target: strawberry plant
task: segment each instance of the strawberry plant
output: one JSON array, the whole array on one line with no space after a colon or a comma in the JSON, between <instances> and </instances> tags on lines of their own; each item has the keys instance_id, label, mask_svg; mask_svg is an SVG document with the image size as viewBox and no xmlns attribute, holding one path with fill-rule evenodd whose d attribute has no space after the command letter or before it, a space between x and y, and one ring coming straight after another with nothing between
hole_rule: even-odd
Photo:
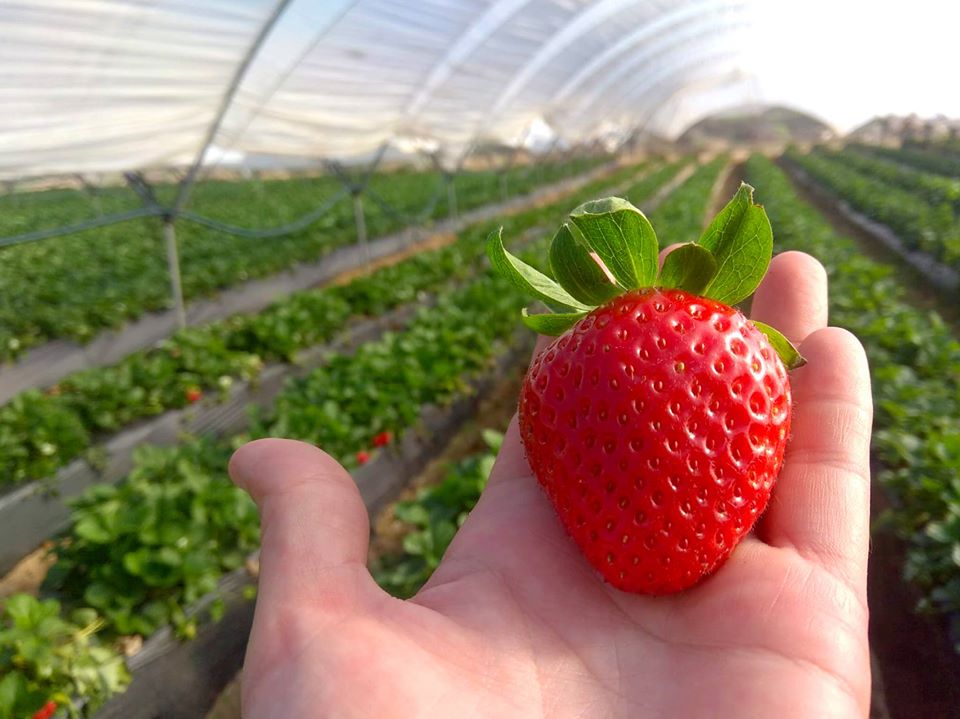
<instances>
[{"instance_id":1,"label":"strawberry plant","mask_svg":"<svg viewBox=\"0 0 960 719\"><path fill-rule=\"evenodd\" d=\"M57 561L47 576L45 587L56 592L72 606L91 606L101 614L111 634L148 635L170 622L183 634L191 633L193 619L185 613L184 607L216 589L221 575L239 567L259 543L259 524L256 508L246 494L232 485L226 475L229 445L194 440L176 448L139 447L135 459L135 469L122 484L94 486L72 504L71 530L54 549Z\"/></svg>"},{"instance_id":2,"label":"strawberry plant","mask_svg":"<svg viewBox=\"0 0 960 719\"><path fill-rule=\"evenodd\" d=\"M960 158L955 153L905 146L899 149L878 146L856 145L857 150L872 156L886 159L924 171L951 178L960 178Z\"/></svg>"},{"instance_id":3,"label":"strawberry plant","mask_svg":"<svg viewBox=\"0 0 960 719\"><path fill-rule=\"evenodd\" d=\"M890 160L877 157L853 147L848 147L841 151L819 150L825 157L838 161L860 173L912 192L931 206L950 205L956 213L960 208L960 179L950 178L916 169Z\"/></svg>"},{"instance_id":4,"label":"strawberry plant","mask_svg":"<svg viewBox=\"0 0 960 719\"><path fill-rule=\"evenodd\" d=\"M894 506L881 524L892 526L908 541L909 550L904 574L925 592L922 608L949 611L960 610L960 538L956 513L960 503L960 421L960 343L937 315L910 305L891 268L864 257L852 240L838 235L818 213L801 201L782 171L766 159L755 155L747 164L748 178L763 188L763 196L776 228L777 249L797 249L813 253L826 265L830 286L830 321L856 333L865 346L871 366L875 404L873 449L883 465L877 475Z\"/></svg>"},{"instance_id":5,"label":"strawberry plant","mask_svg":"<svg viewBox=\"0 0 960 719\"><path fill-rule=\"evenodd\" d=\"M648 198L669 182L679 173L687 161L681 160L656 168L625 188L622 194L624 198L639 204Z\"/></svg>"},{"instance_id":6,"label":"strawberry plant","mask_svg":"<svg viewBox=\"0 0 960 719\"><path fill-rule=\"evenodd\" d=\"M670 243L692 241L701 231L711 197L711 191L720 173L728 163L726 156L720 156L696 169L694 173L672 193L651 213L650 220L658 230L661 237L668 238Z\"/></svg>"},{"instance_id":7,"label":"strawberry plant","mask_svg":"<svg viewBox=\"0 0 960 719\"><path fill-rule=\"evenodd\" d=\"M403 332L388 334L379 340L362 345L353 355L337 355L304 379L289 381L269 412L256 413L253 436L278 436L298 438L319 445L350 467L362 463L357 451L362 450L364 463L369 457L370 438L387 431L396 437L416 422L425 404L442 404L464 390L466 377L486 366L499 339L510 335L510 306L517 299L509 284L491 277L484 277L446 295L436 307L422 310Z\"/></svg>"},{"instance_id":8,"label":"strawberry plant","mask_svg":"<svg viewBox=\"0 0 960 719\"><path fill-rule=\"evenodd\" d=\"M17 594L0 601L0 719L21 719L25 717L50 716L62 708L69 717L89 716L112 695L124 690L130 679L122 658L113 650L99 642L96 634L104 623L92 609L78 609L66 617L55 600L39 600L26 594ZM74 698L83 697L83 707L75 706Z\"/></svg>"},{"instance_id":9,"label":"strawberry plant","mask_svg":"<svg viewBox=\"0 0 960 719\"><path fill-rule=\"evenodd\" d=\"M166 259L159 220L146 218L84 231L76 234L0 249L0 287L4 288L0 311L0 361L13 358L27 348L60 337L86 342L103 329L117 327L150 311L168 309L170 301ZM209 227L184 221L177 228L184 293L189 301L245 281L274 274L298 262L309 262L356 239L352 204L342 200L310 227L267 240L253 240L224 233ZM234 225L254 227L277 226L303 216L341 189L338 180L324 176L276 180L223 181L206 179L195 186L188 210ZM95 216L131 210L140 206L135 194L127 188L98 188L94 200L80 192L61 189L3 196L0 214L0 237L77 223ZM374 237L401 229L411 217L426 208L435 192L442 191L442 177L435 171L398 170L373 176L369 190L400 212L392 211L371 200L364 204L369 235ZM519 166L508 171L508 183L514 193L528 192L538 184L554 181L574 171L584 171L607 158L577 158L568 164L552 163L539 172ZM500 200L500 181L493 172L463 172L457 179L459 209L464 210ZM446 193L442 193L427 220L447 216ZM160 202L171 202L177 190L172 184L155 187Z\"/></svg>"},{"instance_id":10,"label":"strawberry plant","mask_svg":"<svg viewBox=\"0 0 960 719\"><path fill-rule=\"evenodd\" d=\"M355 316L375 316L473 272L489 223L467 228L456 245L419 254L344 285L296 293L257 313L237 316L201 327L182 330L156 347L131 354L116 365L74 373L61 380L53 392L28 391L0 409L0 484L47 477L86 450L97 434L113 432L136 421L191 404L196 392L216 391L235 381L256 378L265 361L293 361L298 351L328 341ZM558 206L552 205L517 214L508 220L510 226L526 230ZM635 174L636 168L625 168L610 178L587 185L576 196L588 196L607 184Z\"/></svg>"},{"instance_id":11,"label":"strawberry plant","mask_svg":"<svg viewBox=\"0 0 960 719\"><path fill-rule=\"evenodd\" d=\"M591 201L575 209L554 236L549 252L554 281L506 252L498 232L490 236L487 251L496 270L535 298L562 309L554 313L521 316L529 328L558 338L536 357L524 378L519 407L520 434L529 465L575 544L604 579L620 589L647 594L675 593L694 585L719 568L764 511L782 462L790 425L791 398L786 369L803 364L794 347L774 328L748 320L732 306L753 294L771 260L772 234L764 209L752 203L752 189L744 184L697 241L674 250L658 270L658 237L640 210L620 198ZM713 184L718 168L693 179Z\"/></svg>"},{"instance_id":12,"label":"strawberry plant","mask_svg":"<svg viewBox=\"0 0 960 719\"><path fill-rule=\"evenodd\" d=\"M787 157L806 171L817 181L848 202L854 208L888 227L895 232L908 248L921 251L946 264L960 269L960 226L949 203L931 204L912 192L875 178L872 173L864 174L850 166L846 158L831 158L819 153L805 155L791 151Z\"/></svg>"},{"instance_id":13,"label":"strawberry plant","mask_svg":"<svg viewBox=\"0 0 960 719\"><path fill-rule=\"evenodd\" d=\"M197 630L187 605L214 589L224 573L237 568L258 543L258 521L253 503L226 478L226 463L233 441L189 440L169 450L142 446L135 456L135 468L122 485L93 487L73 505L70 530L56 544L57 563L49 574L44 589L56 592L67 607L95 607L103 618L95 621L107 634L148 633L169 622L187 639ZM521 297L505 279L484 275L446 296L436 307L422 310L408 329L362 346L353 362L336 357L304 380L290 384L273 412L264 415L260 427L272 433L291 428L290 436L326 443L349 462L351 451L366 463L417 422L423 403L446 403L463 391L470 374L487 367L502 338L510 334L514 307ZM422 535L407 542L421 567L393 568L394 582L422 582L481 490L493 456L489 456L462 470L464 476L420 498L428 513L427 526L418 519L418 509L406 515ZM103 689L75 683L58 692L29 694L28 712L48 712L50 700L71 712L80 711L66 699L79 696L90 709L100 703ZM559 204L509 218L505 224L520 233L554 217ZM121 663L103 654L100 659L120 676L110 691L118 690L126 679ZM20 679L4 679L11 694L22 695ZM316 424L318 405L329 426ZM309 392L315 405L299 400L302 392ZM597 190L595 185L579 194L585 199ZM480 231L475 228L468 237L480 239ZM48 396L64 396L62 386ZM524 257L536 263L536 253Z\"/></svg>"},{"instance_id":14,"label":"strawberry plant","mask_svg":"<svg viewBox=\"0 0 960 719\"><path fill-rule=\"evenodd\" d=\"M502 434L491 430L484 430L483 437L488 450L470 456L451 466L438 484L420 489L414 499L397 503L393 509L394 517L408 527L403 539L401 553L379 557L370 569L379 585L395 597L409 598L419 590L435 570L454 536L478 500L485 486L503 439Z\"/></svg>"},{"instance_id":15,"label":"strawberry plant","mask_svg":"<svg viewBox=\"0 0 960 719\"><path fill-rule=\"evenodd\" d=\"M146 446L138 449L131 474L119 486L94 486L72 505L71 526L54 549L58 558L44 585L70 606L93 606L103 615L107 632L114 634L149 634L165 623L173 623L181 637L188 638L195 632L196 619L186 611L189 604L214 589L224 573L237 568L258 543L258 520L254 504L228 481L225 468L234 441L189 440L177 447L164 449ZM506 281L485 275L450 293L436 307L424 308L407 329L361 346L353 356L336 356L302 380L290 382L271 412L261 412L254 434L277 434L317 442L353 467L366 462L417 422L423 403L445 403L464 390L470 374L487 367L501 337L509 334L513 304L519 299ZM526 219L512 221L533 223L551 208L542 208Z\"/></svg>"}]
</instances>

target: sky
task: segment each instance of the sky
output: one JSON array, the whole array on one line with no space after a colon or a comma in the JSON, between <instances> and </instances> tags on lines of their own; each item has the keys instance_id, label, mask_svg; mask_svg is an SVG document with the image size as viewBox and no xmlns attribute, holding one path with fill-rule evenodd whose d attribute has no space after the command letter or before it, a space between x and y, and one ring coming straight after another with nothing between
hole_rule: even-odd
<instances>
[{"instance_id":1,"label":"sky","mask_svg":"<svg viewBox=\"0 0 960 719\"><path fill-rule=\"evenodd\" d=\"M925 117L940 113L960 118L960 94L957 76L957 34L960 29L960 4L951 0L913 0L903 3L880 0L809 0L789 3L778 0L755 0L750 14L753 22L752 43L743 49L743 67L756 75L758 96L777 102L786 102L816 113L842 131L847 130L876 115L916 113Z\"/></svg>"}]
</instances>

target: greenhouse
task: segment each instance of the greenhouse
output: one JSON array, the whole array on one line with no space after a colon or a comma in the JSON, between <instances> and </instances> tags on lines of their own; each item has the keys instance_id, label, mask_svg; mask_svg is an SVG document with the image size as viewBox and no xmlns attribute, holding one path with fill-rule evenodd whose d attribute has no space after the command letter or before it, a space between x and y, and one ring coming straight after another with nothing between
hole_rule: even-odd
<instances>
[{"instance_id":1,"label":"greenhouse","mask_svg":"<svg viewBox=\"0 0 960 719\"><path fill-rule=\"evenodd\" d=\"M784 3L739 0L0 0L0 465L0 719L319 717L960 717L960 106L950 53L960 8L927 0L908 8L864 1Z\"/></svg>"}]
</instances>

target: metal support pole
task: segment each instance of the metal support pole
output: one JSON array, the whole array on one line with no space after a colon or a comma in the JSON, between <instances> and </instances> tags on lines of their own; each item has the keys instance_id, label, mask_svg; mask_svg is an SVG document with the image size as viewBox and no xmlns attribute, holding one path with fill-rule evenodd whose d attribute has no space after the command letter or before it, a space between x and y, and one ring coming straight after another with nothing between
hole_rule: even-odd
<instances>
[{"instance_id":1,"label":"metal support pole","mask_svg":"<svg viewBox=\"0 0 960 719\"><path fill-rule=\"evenodd\" d=\"M177 326L181 329L187 326L187 312L183 302L183 284L180 280L180 259L177 253L177 236L173 229L173 218L168 218L163 221L163 238L167 246L167 264L170 269L170 291L173 296L173 308L177 315Z\"/></svg>"},{"instance_id":2,"label":"metal support pole","mask_svg":"<svg viewBox=\"0 0 960 719\"><path fill-rule=\"evenodd\" d=\"M367 239L367 232L361 192L353 192L353 204L358 242L362 249L365 264L369 272L371 261Z\"/></svg>"},{"instance_id":3,"label":"metal support pole","mask_svg":"<svg viewBox=\"0 0 960 719\"><path fill-rule=\"evenodd\" d=\"M457 197L453 174L445 173L444 177L447 184L448 210L450 219L456 219L458 215Z\"/></svg>"},{"instance_id":4,"label":"metal support pole","mask_svg":"<svg viewBox=\"0 0 960 719\"><path fill-rule=\"evenodd\" d=\"M163 225L163 233L165 241L170 278L172 295L177 322L177 326L181 329L186 328L186 317L176 239L172 218L165 218Z\"/></svg>"}]
</instances>

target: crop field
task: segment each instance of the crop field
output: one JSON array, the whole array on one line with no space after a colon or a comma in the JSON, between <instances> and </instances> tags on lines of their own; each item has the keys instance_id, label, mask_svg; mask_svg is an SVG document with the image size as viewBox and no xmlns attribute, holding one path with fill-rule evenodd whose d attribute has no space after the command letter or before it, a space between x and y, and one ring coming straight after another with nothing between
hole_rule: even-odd
<instances>
[{"instance_id":1,"label":"crop field","mask_svg":"<svg viewBox=\"0 0 960 719\"><path fill-rule=\"evenodd\" d=\"M242 654L222 636L247 631L257 586L260 522L255 503L227 478L228 457L244 442L261 437L293 437L322 447L351 471L376 522L370 567L376 581L393 596L410 598L425 584L482 492L516 401L516 378L526 366L535 338L519 323L520 289L489 269L484 244L498 226L512 252L551 276L544 252L559 222L576 205L603 195L624 196L646 212L665 245L694 241L741 180L752 184L774 227L774 251L802 250L821 260L830 280L830 323L851 330L867 349L873 381L874 532L897 543L896 573L907 589L908 607L949 648L952 624L960 615L960 348L953 296L919 284L895 252L918 254L945 271L960 271L960 154L852 145L739 160L724 154L703 158L679 154L611 165L609 156L558 163L537 171L516 167L507 178L513 197L556 186L556 193L498 210L503 185L492 173L467 173L457 180L458 211L490 207L491 213L408 250L342 273L330 282L275 298L261 309L190 326L104 365L64 373L54 382L24 388L0 406L0 543L21 548L0 556L4 578L0 583L0 717L27 716L50 701L79 715L118 716L143 697L142 688L186 657L237 672ZM169 281L156 217L0 249L0 351L10 364L25 360L27 350L61 338L81 343L169 306ZM189 301L309 262L356 241L355 217L348 199L308 227L283 237L256 241L185 222L180 238L184 291ZM270 226L299 217L339 189L331 177L200 184L190 209L235 225ZM403 230L424 207L426 227L450 213L439 172L395 171L371 180L379 202L367 202L369 241ZM78 191L48 190L0 199L0 235L16 235L85 219L92 200ZM898 249L872 244L867 231L848 237L843 213L882 226L899 240ZM96 212L106 214L132 207L127 189L96 192ZM18 538L17 514L28 515L37 535ZM877 657L883 675L902 669L893 657ZM222 681L199 703L208 708Z\"/></svg>"}]
</instances>

